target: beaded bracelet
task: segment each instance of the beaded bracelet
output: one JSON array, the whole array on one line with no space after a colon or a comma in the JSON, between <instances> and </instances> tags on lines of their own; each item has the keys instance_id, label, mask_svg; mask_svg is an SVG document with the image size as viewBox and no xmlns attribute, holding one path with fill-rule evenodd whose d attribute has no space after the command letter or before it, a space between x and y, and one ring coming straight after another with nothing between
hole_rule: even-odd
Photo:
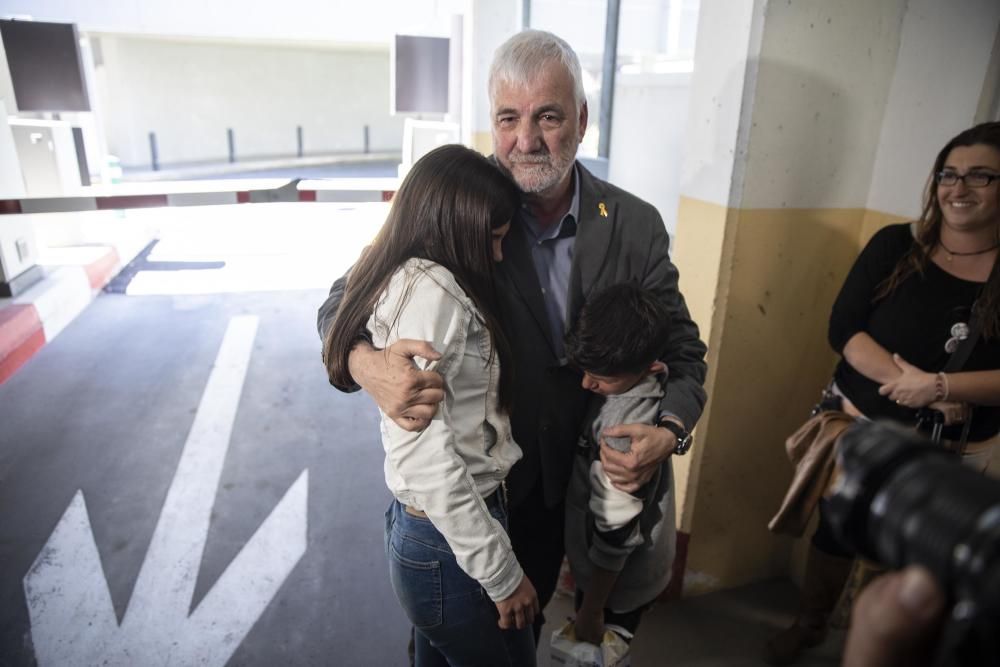
<instances>
[{"instance_id":1,"label":"beaded bracelet","mask_svg":"<svg viewBox=\"0 0 1000 667\"><path fill-rule=\"evenodd\" d=\"M935 400L940 401L948 400L950 393L949 381L946 374L943 372L938 372L935 381L935 387L936 391L935 396Z\"/></svg>"}]
</instances>

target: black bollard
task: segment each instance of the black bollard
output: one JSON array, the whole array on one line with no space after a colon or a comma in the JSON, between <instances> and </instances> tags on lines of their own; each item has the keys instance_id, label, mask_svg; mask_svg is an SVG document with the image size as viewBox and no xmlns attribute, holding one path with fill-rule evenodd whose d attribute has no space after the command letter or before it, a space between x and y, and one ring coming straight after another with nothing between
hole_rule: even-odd
<instances>
[{"instance_id":1,"label":"black bollard","mask_svg":"<svg viewBox=\"0 0 1000 667\"><path fill-rule=\"evenodd\" d=\"M151 166L153 171L158 171L159 169L158 154L156 136L155 132L148 132L151 160Z\"/></svg>"}]
</instances>

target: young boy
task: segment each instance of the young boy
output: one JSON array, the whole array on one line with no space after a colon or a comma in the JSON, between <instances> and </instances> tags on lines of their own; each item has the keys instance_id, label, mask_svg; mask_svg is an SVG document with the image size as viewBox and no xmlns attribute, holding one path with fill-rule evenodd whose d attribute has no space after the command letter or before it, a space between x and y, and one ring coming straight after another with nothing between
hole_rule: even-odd
<instances>
[{"instance_id":1,"label":"young boy","mask_svg":"<svg viewBox=\"0 0 1000 667\"><path fill-rule=\"evenodd\" d=\"M600 444L603 429L620 424L657 422L663 390L661 382L668 370L659 360L670 316L652 293L631 282L608 287L588 300L566 342L567 360L583 372L583 387L594 393L579 445L567 496L566 525L566 551L577 589L575 631L578 639L600 645L607 624L623 629L626 641L635 633L642 614L668 585L675 551L675 524L672 471L669 457L650 481L632 495L613 487L600 462ZM630 438L604 438L608 445L620 451L629 451Z\"/></svg>"}]
</instances>

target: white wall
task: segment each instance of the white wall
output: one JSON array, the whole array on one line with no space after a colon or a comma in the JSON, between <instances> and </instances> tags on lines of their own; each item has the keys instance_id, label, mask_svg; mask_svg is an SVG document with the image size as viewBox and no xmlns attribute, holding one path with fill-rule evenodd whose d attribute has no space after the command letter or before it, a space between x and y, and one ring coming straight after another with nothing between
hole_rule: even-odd
<instances>
[{"instance_id":1,"label":"white wall","mask_svg":"<svg viewBox=\"0 0 1000 667\"><path fill-rule=\"evenodd\" d=\"M934 0L910 0L903 22L898 61L891 84L874 167L867 207L882 212L915 218L920 212L922 191L938 151L954 135L973 124L1000 22L1000 3L995 0L955 0L945 3Z\"/></svg>"},{"instance_id":2,"label":"white wall","mask_svg":"<svg viewBox=\"0 0 1000 667\"><path fill-rule=\"evenodd\" d=\"M460 13L464 0L302 0L170 0L0 0L0 17L17 14L33 16L36 20L78 23L81 30L156 35L170 35L275 40L310 40L351 44L372 43L387 45L394 32L435 32L443 36L448 34L451 14Z\"/></svg>"},{"instance_id":3,"label":"white wall","mask_svg":"<svg viewBox=\"0 0 1000 667\"><path fill-rule=\"evenodd\" d=\"M993 0L961 0L944 4L933 0L885 0L874 3L809 1L758 3L766 12L765 31L756 37L750 24L755 20L748 3L703 2L701 28L712 27L699 37L692 98L682 179L683 194L714 203L743 208L864 208L911 217L919 212L921 191L936 153L947 139L973 123L1000 23L1000 4ZM741 93L752 94L753 108L744 105Z\"/></svg>"},{"instance_id":4,"label":"white wall","mask_svg":"<svg viewBox=\"0 0 1000 667\"><path fill-rule=\"evenodd\" d=\"M619 74L616 79L615 103L612 127L608 180L653 204L661 214L669 232L673 234L676 228L677 209L680 191L680 174L690 95L691 73L672 74Z\"/></svg>"},{"instance_id":5,"label":"white wall","mask_svg":"<svg viewBox=\"0 0 1000 667\"><path fill-rule=\"evenodd\" d=\"M864 208L868 196L877 143L896 59L906 0L883 0L871 3L800 0L794 3L770 2L767 7L749 138L747 163L753 165L745 172L741 208Z\"/></svg>"},{"instance_id":6,"label":"white wall","mask_svg":"<svg viewBox=\"0 0 1000 667\"><path fill-rule=\"evenodd\" d=\"M719 0L701 2L691 96L693 102L688 115L681 169L681 194L715 204L738 206L740 184L734 181L735 172L746 159L739 154L748 132L752 105L743 98L752 99L763 17L766 0L738 3Z\"/></svg>"},{"instance_id":7,"label":"white wall","mask_svg":"<svg viewBox=\"0 0 1000 667\"><path fill-rule=\"evenodd\" d=\"M990 60L987 67L984 85L976 117L977 122L994 121L1000 121L1000 29L998 29L993 45Z\"/></svg>"},{"instance_id":8,"label":"white wall","mask_svg":"<svg viewBox=\"0 0 1000 667\"><path fill-rule=\"evenodd\" d=\"M357 49L353 51L247 43L97 35L104 65L96 68L99 93L102 97L104 130L110 153L118 155L124 165L149 165L148 131L156 132L160 163L164 165L203 160L226 160L228 155L226 128L234 129L237 158L296 154L296 125L303 125L305 153L360 152L363 147L363 127L370 125L370 148L374 151L400 150L403 119L389 115L389 49Z\"/></svg>"}]
</instances>

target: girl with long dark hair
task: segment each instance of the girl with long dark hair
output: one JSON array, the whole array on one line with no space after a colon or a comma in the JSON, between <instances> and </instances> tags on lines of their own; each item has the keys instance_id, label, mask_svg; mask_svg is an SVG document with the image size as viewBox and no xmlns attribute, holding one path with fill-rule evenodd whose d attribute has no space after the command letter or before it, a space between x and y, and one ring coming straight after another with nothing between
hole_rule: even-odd
<instances>
[{"instance_id":1,"label":"girl with long dark hair","mask_svg":"<svg viewBox=\"0 0 1000 667\"><path fill-rule=\"evenodd\" d=\"M509 349L499 324L494 263L502 259L501 243L520 202L516 186L484 157L462 146L452 145L435 149L416 162L395 195L388 218L376 238L351 271L337 316L324 342L324 360L333 384L351 385L347 359L360 331L367 330L375 347L384 349L401 338L431 341L441 357L433 361L415 359L423 370L436 370L445 379L446 395L433 420L420 432L405 431L383 414L381 421L386 481L395 498L386 514L386 549L394 591L415 628L415 665L533 665L535 661L531 622L539 610L536 593L513 553L507 531L503 480L522 452L512 438L507 411L511 401Z\"/></svg>"}]
</instances>

